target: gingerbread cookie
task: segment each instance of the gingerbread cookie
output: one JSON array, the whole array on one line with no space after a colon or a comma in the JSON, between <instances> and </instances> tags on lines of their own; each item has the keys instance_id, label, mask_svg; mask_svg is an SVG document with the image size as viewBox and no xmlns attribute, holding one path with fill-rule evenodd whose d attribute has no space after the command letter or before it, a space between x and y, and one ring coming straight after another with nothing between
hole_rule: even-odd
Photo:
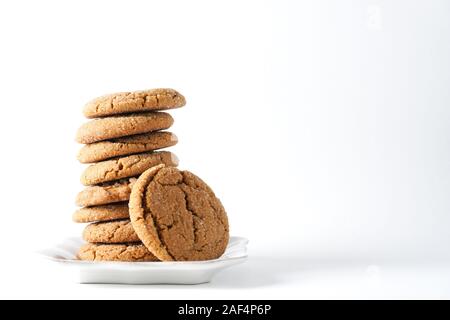
<instances>
[{"instance_id":1,"label":"gingerbread cookie","mask_svg":"<svg viewBox=\"0 0 450 320\"><path fill-rule=\"evenodd\" d=\"M95 206L119 202L128 201L131 191L131 187L138 178L132 177L115 181L103 183L95 186L89 186L80 192L78 194L76 198L76 205L82 207Z\"/></svg>"},{"instance_id":2,"label":"gingerbread cookie","mask_svg":"<svg viewBox=\"0 0 450 320\"><path fill-rule=\"evenodd\" d=\"M106 141L102 141L86 145L81 149L78 155L78 160L83 163L92 163L105 160L111 158L156 150L175 145L178 140L175 134L168 132L161 132L153 132L126 137L118 138Z\"/></svg>"},{"instance_id":3,"label":"gingerbread cookie","mask_svg":"<svg viewBox=\"0 0 450 320\"><path fill-rule=\"evenodd\" d=\"M76 138L77 142L85 144L116 138L150 132L169 128L173 123L173 118L168 113L160 112L146 112L148 113L132 114L121 116L114 116L106 118L92 120L82 125L78 130Z\"/></svg>"},{"instance_id":4,"label":"gingerbread cookie","mask_svg":"<svg viewBox=\"0 0 450 320\"><path fill-rule=\"evenodd\" d=\"M130 221L131 220L117 220L119 221L103 222L93 223L86 226L83 233L83 239L88 242L93 243L127 243L140 242L140 241L135 232Z\"/></svg>"},{"instance_id":5,"label":"gingerbread cookie","mask_svg":"<svg viewBox=\"0 0 450 320\"><path fill-rule=\"evenodd\" d=\"M81 183L85 185L93 185L106 182L139 175L146 170L158 164L164 164L168 166L178 166L178 160L176 156L170 152L166 151L162 151L160 152L138 154L112 160L109 160L93 164L86 168L81 177Z\"/></svg>"},{"instance_id":6,"label":"gingerbread cookie","mask_svg":"<svg viewBox=\"0 0 450 320\"><path fill-rule=\"evenodd\" d=\"M88 118L94 118L126 113L135 112L149 111L169 109L183 107L186 103L185 98L178 92L172 89L152 89L150 90L131 92L125 92L106 95L95 99L86 104L83 111L84 115Z\"/></svg>"},{"instance_id":7,"label":"gingerbread cookie","mask_svg":"<svg viewBox=\"0 0 450 320\"><path fill-rule=\"evenodd\" d=\"M159 261L143 244L86 244L81 247L78 253L78 257L80 260L91 261L111 261L134 262L140 262Z\"/></svg>"},{"instance_id":8,"label":"gingerbread cookie","mask_svg":"<svg viewBox=\"0 0 450 320\"><path fill-rule=\"evenodd\" d=\"M104 205L89 207L82 208L76 211L73 215L73 221L80 223L101 222L122 219L128 219L129 215L128 202L120 202L122 203Z\"/></svg>"},{"instance_id":9,"label":"gingerbread cookie","mask_svg":"<svg viewBox=\"0 0 450 320\"><path fill-rule=\"evenodd\" d=\"M130 198L130 216L133 227L138 236L147 248L159 259L163 261L182 260L205 260L218 258L224 253L229 239L229 229L227 215L220 201L209 187L198 177L187 171L181 171L175 168L160 165L152 168L143 173L134 184Z\"/></svg>"}]
</instances>

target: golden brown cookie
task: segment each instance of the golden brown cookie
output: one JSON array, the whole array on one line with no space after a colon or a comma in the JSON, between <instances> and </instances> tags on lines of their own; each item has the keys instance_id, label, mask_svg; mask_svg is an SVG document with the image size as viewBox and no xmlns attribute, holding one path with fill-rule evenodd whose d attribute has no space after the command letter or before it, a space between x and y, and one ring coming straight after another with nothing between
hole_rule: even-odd
<instances>
[{"instance_id":1,"label":"golden brown cookie","mask_svg":"<svg viewBox=\"0 0 450 320\"><path fill-rule=\"evenodd\" d=\"M84 124L78 129L76 139L77 142L85 144L116 138L150 132L169 128L173 123L173 118L168 113L160 112L146 112L148 113L133 114L118 116L114 116L106 118L92 120Z\"/></svg>"},{"instance_id":2,"label":"golden brown cookie","mask_svg":"<svg viewBox=\"0 0 450 320\"><path fill-rule=\"evenodd\" d=\"M227 215L220 201L209 187L198 177L187 171L181 171L175 168L161 165L152 168L143 173L134 184L130 198L130 217L135 231L146 247L159 259L163 261L182 260L205 260L219 258L225 251L229 238L229 229Z\"/></svg>"},{"instance_id":3,"label":"golden brown cookie","mask_svg":"<svg viewBox=\"0 0 450 320\"><path fill-rule=\"evenodd\" d=\"M172 89L152 89L143 91L129 92L125 92L106 95L95 99L86 104L83 111L84 115L88 118L94 118L126 113L135 112L149 111L169 109L183 107L186 103L185 98L178 92Z\"/></svg>"},{"instance_id":4,"label":"golden brown cookie","mask_svg":"<svg viewBox=\"0 0 450 320\"><path fill-rule=\"evenodd\" d=\"M168 166L178 166L178 160L176 156L170 152L166 151L162 151L160 152L138 154L112 160L109 160L93 164L86 168L81 177L81 183L85 185L93 185L106 182L139 175L146 170L158 164L164 164Z\"/></svg>"},{"instance_id":5,"label":"golden brown cookie","mask_svg":"<svg viewBox=\"0 0 450 320\"><path fill-rule=\"evenodd\" d=\"M119 138L106 141L102 141L86 145L81 149L78 155L78 160L83 163L92 163L116 157L151 151L175 145L178 140L175 134L168 132L162 132L159 131Z\"/></svg>"},{"instance_id":6,"label":"golden brown cookie","mask_svg":"<svg viewBox=\"0 0 450 320\"><path fill-rule=\"evenodd\" d=\"M93 223L86 226L83 233L83 239L88 242L93 243L127 243L140 242L140 241L135 232L130 221L131 220L117 220L119 221L103 222Z\"/></svg>"},{"instance_id":7,"label":"golden brown cookie","mask_svg":"<svg viewBox=\"0 0 450 320\"><path fill-rule=\"evenodd\" d=\"M79 249L78 256L79 260L92 261L111 261L134 262L141 262L158 261L158 259L151 253L148 250L143 244L85 244Z\"/></svg>"},{"instance_id":8,"label":"golden brown cookie","mask_svg":"<svg viewBox=\"0 0 450 320\"><path fill-rule=\"evenodd\" d=\"M77 195L76 200L76 205L82 207L95 206L125 201L128 201L131 191L131 187L138 178L132 177L115 181L103 183L95 186L88 186Z\"/></svg>"},{"instance_id":9,"label":"golden brown cookie","mask_svg":"<svg viewBox=\"0 0 450 320\"><path fill-rule=\"evenodd\" d=\"M73 214L73 221L80 223L101 222L122 219L128 219L129 215L128 202L120 202L122 203L104 205L89 207L85 207L78 210Z\"/></svg>"}]
</instances>

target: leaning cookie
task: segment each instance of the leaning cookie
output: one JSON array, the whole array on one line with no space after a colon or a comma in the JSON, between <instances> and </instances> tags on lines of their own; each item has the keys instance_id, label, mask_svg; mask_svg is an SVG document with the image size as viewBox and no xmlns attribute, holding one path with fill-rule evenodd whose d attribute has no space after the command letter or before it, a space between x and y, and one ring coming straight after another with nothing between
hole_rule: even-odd
<instances>
[{"instance_id":1,"label":"leaning cookie","mask_svg":"<svg viewBox=\"0 0 450 320\"><path fill-rule=\"evenodd\" d=\"M168 166L178 166L178 160L176 156L170 152L166 151L160 151L162 152L144 153L111 160L109 160L93 164L86 168L81 177L81 183L87 186L125 178L139 175L146 170L158 164L164 164Z\"/></svg>"},{"instance_id":2,"label":"leaning cookie","mask_svg":"<svg viewBox=\"0 0 450 320\"><path fill-rule=\"evenodd\" d=\"M127 243L140 242L140 241L135 232L130 221L131 220L121 220L117 221L105 222L94 223L87 225L83 233L83 239L88 242L93 243Z\"/></svg>"},{"instance_id":3,"label":"leaning cookie","mask_svg":"<svg viewBox=\"0 0 450 320\"><path fill-rule=\"evenodd\" d=\"M94 118L126 113L170 109L182 107L186 104L185 98L178 92L172 89L152 89L143 91L129 92L124 92L106 95L95 99L86 104L83 111L84 115L88 118Z\"/></svg>"},{"instance_id":4,"label":"leaning cookie","mask_svg":"<svg viewBox=\"0 0 450 320\"><path fill-rule=\"evenodd\" d=\"M89 186L77 194L76 201L76 206L85 207L102 205L126 201L128 201L131 193L131 188L137 179L138 178L133 177L131 178L127 178L116 181L108 182L93 186Z\"/></svg>"},{"instance_id":5,"label":"leaning cookie","mask_svg":"<svg viewBox=\"0 0 450 320\"><path fill-rule=\"evenodd\" d=\"M79 223L103 222L121 219L125 219L129 218L128 202L122 202L122 203L102 205L98 206L89 207L85 207L78 210L73 214L73 221Z\"/></svg>"},{"instance_id":6,"label":"leaning cookie","mask_svg":"<svg viewBox=\"0 0 450 320\"><path fill-rule=\"evenodd\" d=\"M110 261L133 262L142 262L159 261L143 244L87 244L82 246L79 250L78 255L78 259L86 261Z\"/></svg>"},{"instance_id":7,"label":"leaning cookie","mask_svg":"<svg viewBox=\"0 0 450 320\"><path fill-rule=\"evenodd\" d=\"M110 139L150 132L159 130L168 129L173 124L174 120L168 113L160 112L148 112L146 113L125 115L123 116L114 116L106 118L92 120L82 125L77 132L76 141L79 143L87 144Z\"/></svg>"},{"instance_id":8,"label":"leaning cookie","mask_svg":"<svg viewBox=\"0 0 450 320\"><path fill-rule=\"evenodd\" d=\"M143 173L134 184L130 198L130 218L134 229L138 236L147 248L159 259L163 261L184 260L205 260L219 258L225 251L229 238L229 229L227 215L221 203L210 188L198 177L187 171L181 171L176 168L160 165L152 168Z\"/></svg>"},{"instance_id":9,"label":"leaning cookie","mask_svg":"<svg viewBox=\"0 0 450 320\"><path fill-rule=\"evenodd\" d=\"M161 132L153 132L126 137L118 138L106 141L101 141L83 146L79 152L78 159L81 163L92 163L109 159L115 157L129 155L151 151L157 150L175 145L178 141L178 140L175 134L168 132Z\"/></svg>"}]
</instances>

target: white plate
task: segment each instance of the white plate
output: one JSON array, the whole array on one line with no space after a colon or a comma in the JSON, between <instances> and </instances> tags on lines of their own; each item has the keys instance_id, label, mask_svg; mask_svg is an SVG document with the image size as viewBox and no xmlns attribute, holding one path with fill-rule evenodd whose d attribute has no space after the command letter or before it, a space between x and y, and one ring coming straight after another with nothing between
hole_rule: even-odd
<instances>
[{"instance_id":1,"label":"white plate","mask_svg":"<svg viewBox=\"0 0 450 320\"><path fill-rule=\"evenodd\" d=\"M247 246L248 240L241 237L231 237L227 248L225 252L219 259L204 261L180 262L99 262L83 261L77 260L76 255L80 246L85 242L79 238L69 238L62 243L52 248L40 252L44 257L65 266L70 266L78 268L80 272L80 283L103 283L126 284L196 284L209 282L216 273L224 268L244 262L247 257Z\"/></svg>"}]
</instances>

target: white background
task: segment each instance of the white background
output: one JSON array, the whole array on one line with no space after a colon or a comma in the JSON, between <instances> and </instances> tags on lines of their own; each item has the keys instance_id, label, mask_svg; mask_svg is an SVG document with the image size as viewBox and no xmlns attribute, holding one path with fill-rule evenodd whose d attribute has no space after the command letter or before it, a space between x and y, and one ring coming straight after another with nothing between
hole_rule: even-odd
<instances>
[{"instance_id":1,"label":"white background","mask_svg":"<svg viewBox=\"0 0 450 320\"><path fill-rule=\"evenodd\" d=\"M2 273L0 297L89 298L450 298L449 245L450 121L450 6L447 1L136 1L17 1L0 1L0 13L1 193L0 269ZM173 150L180 159L180 167L195 172L211 185L228 210L232 234L250 238L250 258L247 264L222 272L211 284L192 287L142 287L79 285L60 267L34 257L33 252L81 232L83 227L71 222L75 195L82 187L78 179L84 167L74 158L80 146L74 142L75 131L85 121L80 113L85 102L97 96L118 91L142 89L171 86L187 96L187 107L172 112L179 143Z\"/></svg>"}]
</instances>

